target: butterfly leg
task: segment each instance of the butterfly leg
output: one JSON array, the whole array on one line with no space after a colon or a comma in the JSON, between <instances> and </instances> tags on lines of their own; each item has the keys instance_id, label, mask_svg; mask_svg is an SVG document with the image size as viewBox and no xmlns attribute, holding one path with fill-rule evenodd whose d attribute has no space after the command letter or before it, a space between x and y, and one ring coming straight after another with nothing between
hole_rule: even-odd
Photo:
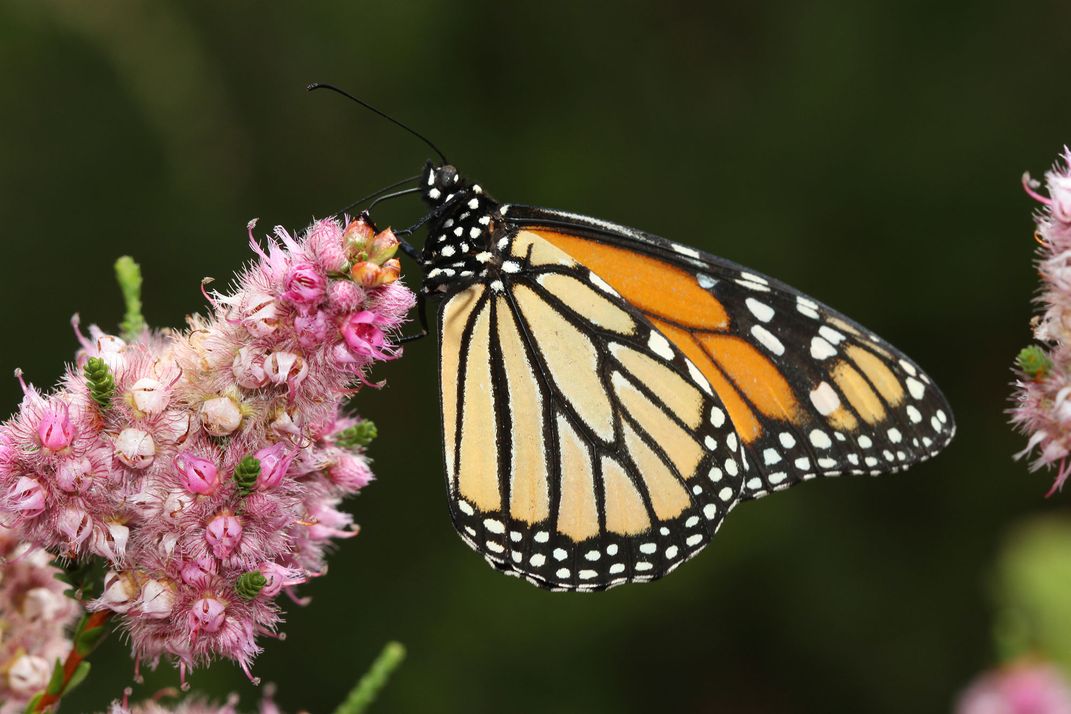
<instances>
[{"instance_id":1,"label":"butterfly leg","mask_svg":"<svg viewBox=\"0 0 1071 714\"><path fill-rule=\"evenodd\" d=\"M417 295L417 305L418 317L421 327L420 331L415 334L401 336L398 340L399 345L415 341L425 337L429 334L426 310L426 297L422 290Z\"/></svg>"}]
</instances>

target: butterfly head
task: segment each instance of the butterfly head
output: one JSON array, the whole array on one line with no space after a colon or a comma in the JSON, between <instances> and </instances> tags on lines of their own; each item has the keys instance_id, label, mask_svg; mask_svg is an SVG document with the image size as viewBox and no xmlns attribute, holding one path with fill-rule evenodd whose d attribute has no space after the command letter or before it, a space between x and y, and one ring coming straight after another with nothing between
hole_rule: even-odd
<instances>
[{"instance_id":1,"label":"butterfly head","mask_svg":"<svg viewBox=\"0 0 1071 714\"><path fill-rule=\"evenodd\" d=\"M463 179L454 166L447 164L436 166L429 161L422 174L421 189L421 194L424 201L433 207L442 205L452 198L456 196L459 191L465 191L470 188L468 182Z\"/></svg>"}]
</instances>

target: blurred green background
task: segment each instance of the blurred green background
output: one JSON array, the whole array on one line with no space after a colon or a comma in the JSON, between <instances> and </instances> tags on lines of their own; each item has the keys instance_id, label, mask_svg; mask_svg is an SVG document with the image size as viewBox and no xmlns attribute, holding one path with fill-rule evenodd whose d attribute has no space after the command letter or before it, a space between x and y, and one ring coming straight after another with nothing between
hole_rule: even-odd
<instances>
[{"instance_id":1,"label":"blurred green background","mask_svg":"<svg viewBox=\"0 0 1071 714\"><path fill-rule=\"evenodd\" d=\"M380 712L942 712L974 673L992 664L992 562L1005 532L1029 514L1066 511L1067 496L1042 499L1049 480L1010 458L1024 443L1005 424L1012 357L1027 340L1033 288L1031 203L1018 184L1024 169L1041 174L1071 135L1071 7L1065 1L717 3L675 1L598 3L406 2L294 3L70 2L29 0L0 3L0 224L3 234L0 376L21 365L39 386L52 383L75 348L69 317L114 326L122 312L110 265L118 254L133 253L144 268L146 314L153 325L176 325L204 304L197 285L206 274L223 278L247 258L245 222L299 227L420 168L428 151L409 136L336 96L304 93L307 81L334 81L419 127L497 198L584 212L655 232L769 272L854 316L915 357L941 385L956 411L960 433L946 454L901 476L819 482L739 508L705 554L662 582L592 595L549 594L493 572L454 535L447 513L440 456L434 339L411 345L404 359L376 370L389 387L360 394L353 405L381 426L373 451L378 481L350 505L364 529L333 556L330 575L305 588L313 604L289 609L285 642L268 642L254 670L280 686L279 701L288 710L330 711L388 639L404 641L411 654L376 707ZM95 671L64 711L99 710L131 682L126 644L116 637L95 658ZM193 676L194 689L218 695L237 690L249 709L259 694L225 662ZM415 198L386 205L376 219L405 225L423 213ZM176 672L165 666L134 693L136 698L177 682ZM15 409L20 391L12 379L1 383L4 414Z\"/></svg>"}]
</instances>

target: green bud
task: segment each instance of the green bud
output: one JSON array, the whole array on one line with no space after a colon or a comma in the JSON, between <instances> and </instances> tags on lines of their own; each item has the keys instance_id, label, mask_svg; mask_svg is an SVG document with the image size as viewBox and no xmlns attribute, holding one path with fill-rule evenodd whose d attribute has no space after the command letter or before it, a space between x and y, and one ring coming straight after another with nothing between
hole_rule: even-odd
<instances>
[{"instance_id":1,"label":"green bud","mask_svg":"<svg viewBox=\"0 0 1071 714\"><path fill-rule=\"evenodd\" d=\"M377 429L375 424L369 420L364 420L353 426L343 430L334 436L334 440L336 445L342 448L351 449L368 446L377 436Z\"/></svg>"},{"instance_id":2,"label":"green bud","mask_svg":"<svg viewBox=\"0 0 1071 714\"><path fill-rule=\"evenodd\" d=\"M247 495L255 489L257 480L261 471L261 465L259 460L253 456L250 455L243 458L234 470L233 477L240 495Z\"/></svg>"},{"instance_id":3,"label":"green bud","mask_svg":"<svg viewBox=\"0 0 1071 714\"><path fill-rule=\"evenodd\" d=\"M91 397L103 409L107 409L115 393L116 387L110 368L102 358L96 357L89 357L83 371Z\"/></svg>"},{"instance_id":4,"label":"green bud","mask_svg":"<svg viewBox=\"0 0 1071 714\"><path fill-rule=\"evenodd\" d=\"M1022 348L1016 359L1016 363L1021 370L1033 379L1043 379L1051 369L1053 365L1052 361L1041 347L1034 345Z\"/></svg>"},{"instance_id":5,"label":"green bud","mask_svg":"<svg viewBox=\"0 0 1071 714\"><path fill-rule=\"evenodd\" d=\"M267 580L261 572L257 571L250 571L242 574L238 577L235 587L235 592L241 597L246 600L253 600L267 584Z\"/></svg>"}]
</instances>

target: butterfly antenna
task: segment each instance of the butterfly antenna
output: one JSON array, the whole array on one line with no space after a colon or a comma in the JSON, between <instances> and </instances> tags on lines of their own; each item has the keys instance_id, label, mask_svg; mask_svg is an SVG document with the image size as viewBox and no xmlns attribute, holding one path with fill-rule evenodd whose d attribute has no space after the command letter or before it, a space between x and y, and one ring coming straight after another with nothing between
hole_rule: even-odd
<instances>
[{"instance_id":1,"label":"butterfly antenna","mask_svg":"<svg viewBox=\"0 0 1071 714\"><path fill-rule=\"evenodd\" d=\"M426 137L412 128L377 108L334 85L326 83L314 82L306 86L309 92L319 89L327 89L343 96L355 102L406 131L422 141L438 155L444 165L450 163L440 149Z\"/></svg>"},{"instance_id":2,"label":"butterfly antenna","mask_svg":"<svg viewBox=\"0 0 1071 714\"><path fill-rule=\"evenodd\" d=\"M345 207L334 212L333 215L337 217L341 217L348 213L353 209L363 204L367 201L377 198L387 192L417 180L421 177L417 175L395 182L361 198L351 203Z\"/></svg>"},{"instance_id":3,"label":"butterfly antenna","mask_svg":"<svg viewBox=\"0 0 1071 714\"><path fill-rule=\"evenodd\" d=\"M380 196L373 201L365 210L369 211L379 203L403 196L415 193L419 193L422 189L419 187L415 187Z\"/></svg>"}]
</instances>

